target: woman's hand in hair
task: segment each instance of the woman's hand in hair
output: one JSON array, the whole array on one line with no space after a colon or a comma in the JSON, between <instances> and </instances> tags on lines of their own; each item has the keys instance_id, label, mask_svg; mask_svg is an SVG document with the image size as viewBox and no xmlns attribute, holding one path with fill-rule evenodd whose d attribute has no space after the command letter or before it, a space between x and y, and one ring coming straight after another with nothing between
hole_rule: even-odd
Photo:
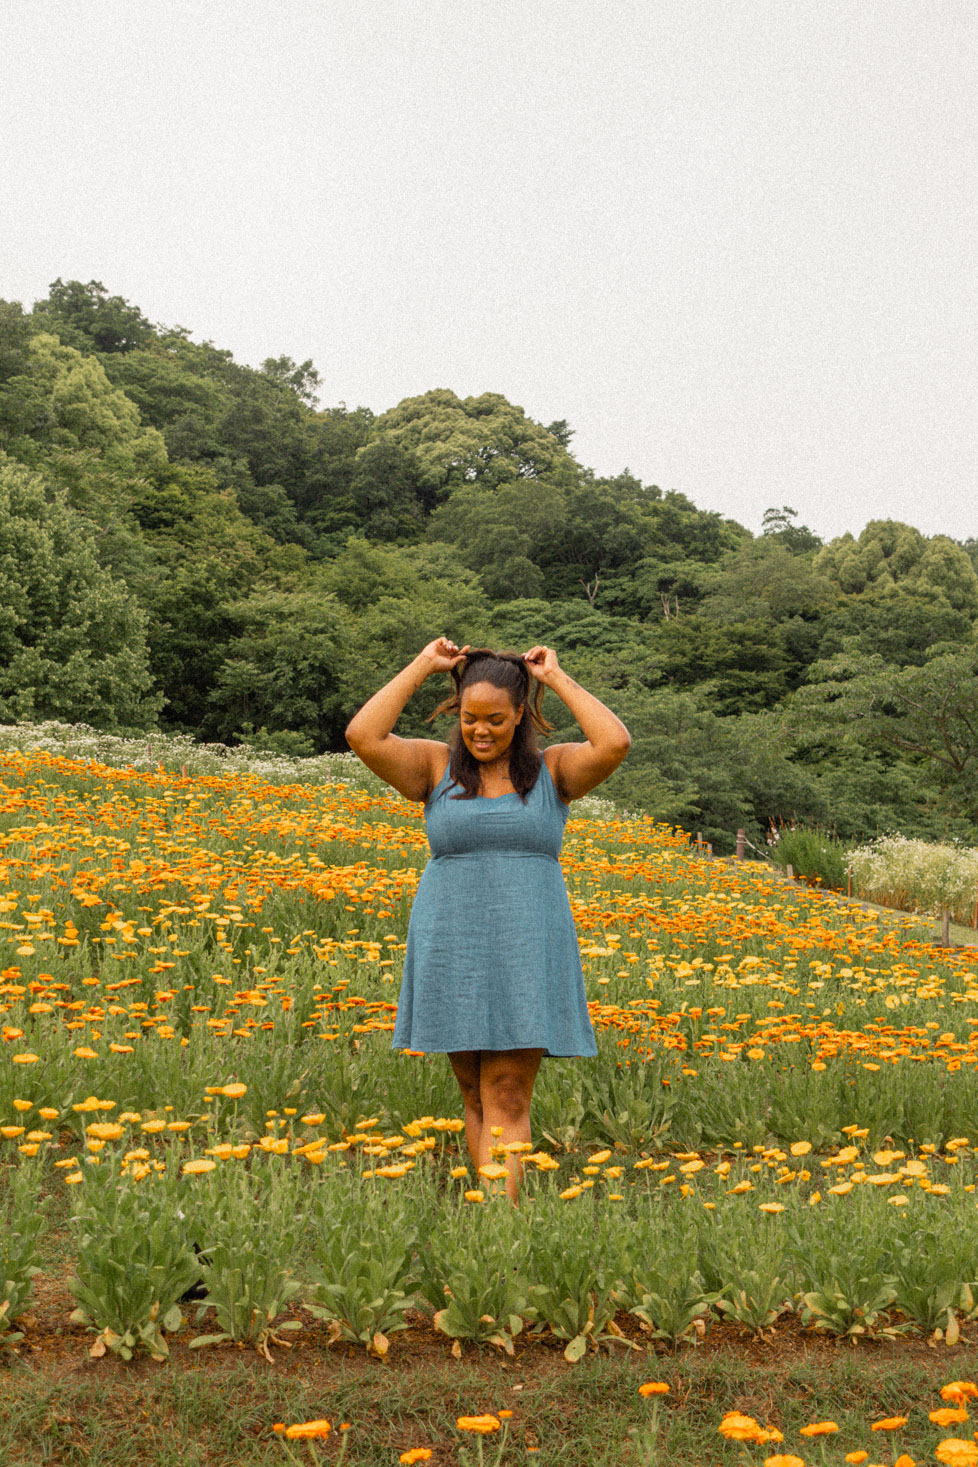
<instances>
[{"instance_id":1,"label":"woman's hand in hair","mask_svg":"<svg viewBox=\"0 0 978 1467\"><path fill-rule=\"evenodd\" d=\"M551 648L541 645L537 645L524 655L524 661L528 670L535 679L544 685L548 685L553 677L561 671L556 652Z\"/></svg>"},{"instance_id":2,"label":"woman's hand in hair","mask_svg":"<svg viewBox=\"0 0 978 1467\"><path fill-rule=\"evenodd\" d=\"M468 644L460 649L451 639L444 637L438 637L428 644L419 655L429 663L431 672L448 672L458 665L465 657L469 650Z\"/></svg>"}]
</instances>

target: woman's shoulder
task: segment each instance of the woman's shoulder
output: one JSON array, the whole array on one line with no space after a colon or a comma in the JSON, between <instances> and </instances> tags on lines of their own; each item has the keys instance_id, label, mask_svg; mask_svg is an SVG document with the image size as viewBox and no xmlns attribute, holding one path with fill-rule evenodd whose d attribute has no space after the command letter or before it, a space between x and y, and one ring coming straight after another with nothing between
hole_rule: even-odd
<instances>
[{"instance_id":1,"label":"woman's shoulder","mask_svg":"<svg viewBox=\"0 0 978 1467\"><path fill-rule=\"evenodd\" d=\"M559 776L560 762L562 750L568 745L550 745L543 751L541 763L552 787L559 801L566 807L569 803L565 798L561 790Z\"/></svg>"},{"instance_id":2,"label":"woman's shoulder","mask_svg":"<svg viewBox=\"0 0 978 1467\"><path fill-rule=\"evenodd\" d=\"M429 766L429 786L424 799L425 806L429 803L432 797L444 783L449 772L451 754L448 744L431 741L428 752Z\"/></svg>"}]
</instances>

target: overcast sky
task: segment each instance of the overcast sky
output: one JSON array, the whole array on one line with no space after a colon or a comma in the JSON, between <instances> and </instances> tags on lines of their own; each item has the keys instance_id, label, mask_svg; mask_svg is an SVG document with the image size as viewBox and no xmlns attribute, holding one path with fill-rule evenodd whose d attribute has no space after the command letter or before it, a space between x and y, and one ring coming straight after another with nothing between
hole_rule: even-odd
<instances>
[{"instance_id":1,"label":"overcast sky","mask_svg":"<svg viewBox=\"0 0 978 1467\"><path fill-rule=\"evenodd\" d=\"M313 359L324 378L323 402L384 408L431 388L501 392L541 422L567 418L578 458L601 474L630 470L758 530L765 507L787 503L825 539L887 516L960 538L978 535L976 241L978 237L978 9L973 0L254 0L6 0L0 11L0 296L32 303L56 277L99 280L160 323L183 325L254 365L273 354Z\"/></svg>"}]
</instances>

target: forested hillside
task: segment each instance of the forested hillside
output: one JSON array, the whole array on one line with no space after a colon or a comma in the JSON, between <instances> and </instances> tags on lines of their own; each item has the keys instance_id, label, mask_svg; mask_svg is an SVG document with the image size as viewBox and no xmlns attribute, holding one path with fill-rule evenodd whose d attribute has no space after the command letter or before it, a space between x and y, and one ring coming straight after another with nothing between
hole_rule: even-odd
<instances>
[{"instance_id":1,"label":"forested hillside","mask_svg":"<svg viewBox=\"0 0 978 1467\"><path fill-rule=\"evenodd\" d=\"M555 645L566 668L607 700L631 727L634 748L607 793L728 847L739 824L759 842L770 823L799 818L860 838L884 829L931 837L978 835L978 540L963 543L884 520L824 545L787 506L769 510L762 536L629 474L603 479L575 460L568 423L538 424L498 393L463 399L440 387L376 415L367 408L319 407L320 381L312 363L272 357L256 370L184 329L159 326L99 284L57 281L32 309L0 301L0 722L60 719L111 730L159 727L301 753L343 748L343 725L362 700L434 635L522 649L538 640ZM417 733L442 690L427 686L407 711L402 727ZM565 711L553 700L548 713L568 733Z\"/></svg>"}]
</instances>

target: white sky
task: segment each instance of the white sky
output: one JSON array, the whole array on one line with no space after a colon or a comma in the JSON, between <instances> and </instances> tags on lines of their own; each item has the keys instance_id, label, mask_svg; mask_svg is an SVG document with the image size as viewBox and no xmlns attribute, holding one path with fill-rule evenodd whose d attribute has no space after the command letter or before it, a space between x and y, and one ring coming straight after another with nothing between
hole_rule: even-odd
<instances>
[{"instance_id":1,"label":"white sky","mask_svg":"<svg viewBox=\"0 0 978 1467\"><path fill-rule=\"evenodd\" d=\"M977 534L978 6L965 0L327 0L6 0L0 21L0 296L32 303L56 277L100 280L158 322L183 325L254 365L272 354L314 359L324 378L323 402L384 408L433 387L502 392L538 420L569 419L579 460L603 474L624 469L758 529L765 507L787 503L826 539L879 517L903 518L928 533Z\"/></svg>"}]
</instances>

